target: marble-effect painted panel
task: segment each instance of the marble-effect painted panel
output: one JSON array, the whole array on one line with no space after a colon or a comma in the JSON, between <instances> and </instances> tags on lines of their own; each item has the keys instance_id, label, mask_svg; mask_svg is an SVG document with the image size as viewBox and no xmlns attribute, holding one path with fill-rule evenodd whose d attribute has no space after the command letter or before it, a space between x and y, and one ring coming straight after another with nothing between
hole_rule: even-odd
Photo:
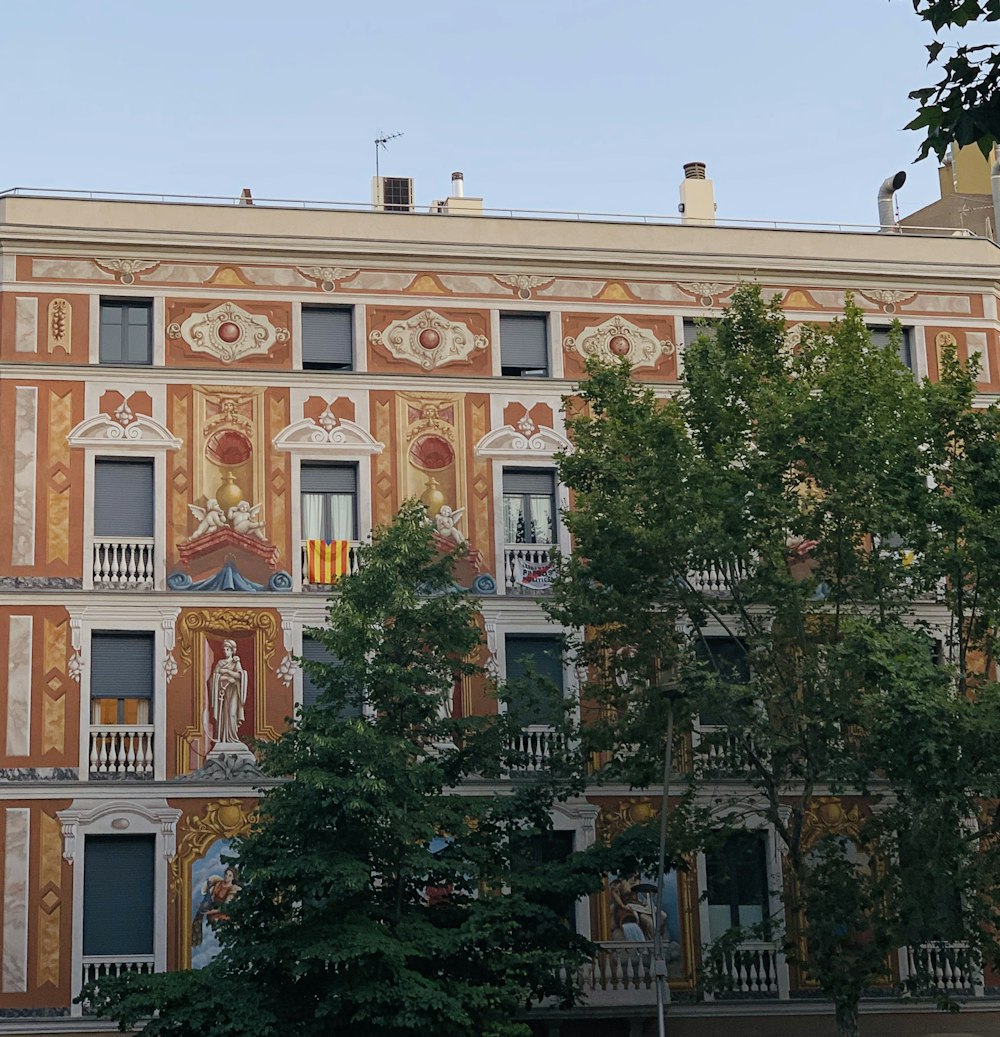
<instances>
[{"instance_id":1,"label":"marble-effect painted panel","mask_svg":"<svg viewBox=\"0 0 1000 1037\"><path fill-rule=\"evenodd\" d=\"M11 756L27 756L30 752L30 726L32 671L32 629L33 621L31 615L10 615L9 624L6 737L6 753Z\"/></svg>"},{"instance_id":2,"label":"marble-effect painted panel","mask_svg":"<svg viewBox=\"0 0 1000 1037\"><path fill-rule=\"evenodd\" d=\"M35 386L17 386L15 390L15 424L14 435L12 552L11 561L13 565L33 565L35 560L35 506L38 392Z\"/></svg>"},{"instance_id":3,"label":"marble-effect painted panel","mask_svg":"<svg viewBox=\"0 0 1000 1037\"><path fill-rule=\"evenodd\" d=\"M6 808L5 813L2 970L0 968L0 989L11 994L27 991L28 945L28 896L30 813L26 808Z\"/></svg>"}]
</instances>

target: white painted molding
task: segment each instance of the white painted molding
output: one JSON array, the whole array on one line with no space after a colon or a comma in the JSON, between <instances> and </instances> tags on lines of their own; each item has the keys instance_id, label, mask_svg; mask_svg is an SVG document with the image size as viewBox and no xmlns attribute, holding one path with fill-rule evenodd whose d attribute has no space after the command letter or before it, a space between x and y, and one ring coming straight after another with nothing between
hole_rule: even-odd
<instances>
[{"instance_id":1,"label":"white painted molding","mask_svg":"<svg viewBox=\"0 0 1000 1037\"><path fill-rule=\"evenodd\" d=\"M67 437L70 447L95 448L106 449L111 446L124 451L135 451L147 454L157 450L178 450L183 442L173 435L161 423L143 414L134 415L125 425L102 413L80 423L71 430Z\"/></svg>"},{"instance_id":2,"label":"white painted molding","mask_svg":"<svg viewBox=\"0 0 1000 1037\"><path fill-rule=\"evenodd\" d=\"M176 825L183 811L168 806L166 800L142 801L138 800L74 800L72 806L56 813L62 827L63 843L63 857L73 865L78 855L78 836L81 828L92 834L157 834L162 838L161 847L164 860L172 860L176 853Z\"/></svg>"},{"instance_id":3,"label":"white painted molding","mask_svg":"<svg viewBox=\"0 0 1000 1037\"><path fill-rule=\"evenodd\" d=\"M291 424L279 432L272 441L275 450L317 456L329 455L355 459L360 455L371 455L381 453L385 445L375 439L364 428L352 421L335 419L335 424L322 425L309 418L305 418Z\"/></svg>"},{"instance_id":4,"label":"white painted molding","mask_svg":"<svg viewBox=\"0 0 1000 1037\"><path fill-rule=\"evenodd\" d=\"M548 426L536 426L528 420L519 428L509 425L505 425L486 434L475 446L475 455L480 458L487 458L495 460L520 461L528 459L544 459L549 460L558 452L572 453L572 445L566 437Z\"/></svg>"}]
</instances>

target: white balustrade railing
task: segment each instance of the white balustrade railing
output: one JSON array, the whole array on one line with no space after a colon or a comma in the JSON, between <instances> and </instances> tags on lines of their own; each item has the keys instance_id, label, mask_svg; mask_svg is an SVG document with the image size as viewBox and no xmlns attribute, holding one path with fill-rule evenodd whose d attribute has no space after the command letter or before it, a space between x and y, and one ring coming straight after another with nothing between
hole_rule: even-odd
<instances>
[{"instance_id":1,"label":"white balustrade railing","mask_svg":"<svg viewBox=\"0 0 1000 1037\"><path fill-rule=\"evenodd\" d=\"M540 772L548 767L553 756L562 756L566 749L565 735L548 725L530 725L523 728L515 737L511 748L519 758L510 765L511 771L526 772Z\"/></svg>"},{"instance_id":2,"label":"white balustrade railing","mask_svg":"<svg viewBox=\"0 0 1000 1037\"><path fill-rule=\"evenodd\" d=\"M948 941L933 941L899 949L900 978L904 983L911 978L925 978L929 985L951 995L984 996L984 983L981 965L973 948L964 942Z\"/></svg>"},{"instance_id":3,"label":"white balustrade railing","mask_svg":"<svg viewBox=\"0 0 1000 1037\"><path fill-rule=\"evenodd\" d=\"M778 979L783 966L778 949L773 943L766 941L744 941L731 948L710 951L712 963L726 987L722 993L780 996L785 984Z\"/></svg>"},{"instance_id":4,"label":"white balustrade railing","mask_svg":"<svg viewBox=\"0 0 1000 1037\"><path fill-rule=\"evenodd\" d=\"M702 773L723 774L746 774L750 769L750 755L751 747L743 736L724 728L712 727L697 727L695 731L695 740L694 745L696 769Z\"/></svg>"},{"instance_id":5,"label":"white balustrade railing","mask_svg":"<svg viewBox=\"0 0 1000 1037\"><path fill-rule=\"evenodd\" d=\"M119 589L140 588L152 588L154 583L154 538L94 538L93 545L93 584L95 588Z\"/></svg>"},{"instance_id":6,"label":"white balustrade railing","mask_svg":"<svg viewBox=\"0 0 1000 1037\"><path fill-rule=\"evenodd\" d=\"M301 563L302 585L304 590L318 589L329 590L335 583L325 583L310 579L309 562L307 547L307 541L301 541ZM350 541L349 545L345 572L338 575L355 575L359 570L360 566L359 551L360 541Z\"/></svg>"},{"instance_id":7,"label":"white balustrade railing","mask_svg":"<svg viewBox=\"0 0 1000 1037\"><path fill-rule=\"evenodd\" d=\"M598 945L598 952L581 967L581 984L585 992L636 990L652 990L654 980L652 944L639 942L603 942Z\"/></svg>"},{"instance_id":8,"label":"white balustrade railing","mask_svg":"<svg viewBox=\"0 0 1000 1037\"><path fill-rule=\"evenodd\" d=\"M155 970L155 959L153 954L145 955L111 956L84 956L82 960L82 984L97 982L106 978L114 978L127 973L152 974Z\"/></svg>"},{"instance_id":9,"label":"white balustrade railing","mask_svg":"<svg viewBox=\"0 0 1000 1037\"><path fill-rule=\"evenodd\" d=\"M515 544L504 546L504 564L503 581L505 590L509 593L531 593L548 592L551 585L552 555L555 545L547 544Z\"/></svg>"},{"instance_id":10,"label":"white balustrade railing","mask_svg":"<svg viewBox=\"0 0 1000 1037\"><path fill-rule=\"evenodd\" d=\"M150 776L153 772L154 727L150 725L91 725L90 732L89 770L91 774L112 775Z\"/></svg>"},{"instance_id":11,"label":"white balustrade railing","mask_svg":"<svg viewBox=\"0 0 1000 1037\"><path fill-rule=\"evenodd\" d=\"M703 570L691 572L688 576L688 581L695 592L708 594L723 594L730 593L732 581L745 579L748 574L745 566L738 564L734 566L727 566L713 565Z\"/></svg>"}]
</instances>

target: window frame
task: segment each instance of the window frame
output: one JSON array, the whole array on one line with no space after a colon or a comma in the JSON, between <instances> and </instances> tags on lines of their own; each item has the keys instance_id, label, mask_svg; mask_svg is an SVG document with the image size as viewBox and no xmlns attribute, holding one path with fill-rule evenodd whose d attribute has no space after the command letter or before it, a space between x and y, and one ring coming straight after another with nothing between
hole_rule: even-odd
<instances>
[{"instance_id":1,"label":"window frame","mask_svg":"<svg viewBox=\"0 0 1000 1037\"><path fill-rule=\"evenodd\" d=\"M509 547L538 545L551 547L559 545L558 479L556 469L539 467L529 468L510 467L504 466L501 475L501 525L504 537L504 546ZM530 539L508 541L506 523L507 498L521 498L521 516L530 518L531 512L530 502L532 498L539 498L547 496L550 505L551 521L551 540L537 540L532 529ZM550 479L550 490L545 495L528 490L507 490L506 485L508 476L527 475L539 475L543 473Z\"/></svg>"},{"instance_id":2,"label":"window frame","mask_svg":"<svg viewBox=\"0 0 1000 1037\"><path fill-rule=\"evenodd\" d=\"M525 378L529 377L548 378L552 376L553 360L551 325L551 314L543 311L500 311L498 324L500 373L502 377ZM527 319L543 328L544 334L544 367L527 367L522 365L505 363L504 352L504 322Z\"/></svg>"},{"instance_id":3,"label":"window frame","mask_svg":"<svg viewBox=\"0 0 1000 1037\"><path fill-rule=\"evenodd\" d=\"M301 365L303 370L339 372L357 370L357 362L355 342L357 313L356 307L349 305L328 305L305 303L301 307ZM346 313L349 323L348 345L349 357L347 362L306 358L306 326L309 314L318 314L324 312Z\"/></svg>"},{"instance_id":4,"label":"window frame","mask_svg":"<svg viewBox=\"0 0 1000 1037\"><path fill-rule=\"evenodd\" d=\"M134 297L100 296L98 304L98 361L99 365L114 366L140 367L153 366L154 360L154 336L153 331L155 306L152 297ZM141 310L147 314L146 329L146 359L140 360L127 359L128 349L128 336L121 330L117 345L121 354L121 359L110 358L105 354L110 345L105 335L105 312L114 306L121 310L120 329L130 328L127 317L129 312Z\"/></svg>"},{"instance_id":5,"label":"window frame","mask_svg":"<svg viewBox=\"0 0 1000 1037\"><path fill-rule=\"evenodd\" d=\"M352 536L347 538L351 543L359 542L359 521L360 467L359 462L314 460L305 458L300 461L299 482L300 538L303 542L309 539L336 540L331 534L315 538L305 536L305 513L304 502L307 495L323 498L322 518L323 534L332 533L331 511L328 506L331 498L351 496L351 512ZM316 491L302 489L302 474L308 470L325 470L349 470L353 472L354 488L352 493L336 491Z\"/></svg>"}]
</instances>

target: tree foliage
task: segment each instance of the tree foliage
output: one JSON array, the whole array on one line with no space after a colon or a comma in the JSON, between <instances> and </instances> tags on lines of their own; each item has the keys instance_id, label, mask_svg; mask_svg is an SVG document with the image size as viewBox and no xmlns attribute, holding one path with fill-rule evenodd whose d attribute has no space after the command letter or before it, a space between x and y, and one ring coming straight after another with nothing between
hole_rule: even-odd
<instances>
[{"instance_id":1,"label":"tree foliage","mask_svg":"<svg viewBox=\"0 0 1000 1037\"><path fill-rule=\"evenodd\" d=\"M962 146L977 144L986 156L994 143L1000 140L1000 50L996 44L962 44L952 47L936 37L927 47L929 65L938 65L942 74L937 83L912 91L909 96L918 103L918 114L905 128L921 132L923 136L918 157L923 158L933 151L941 161L952 143ZM960 29L977 22L991 23L1000 20L1000 3L996 0L912 0L914 10L937 34L943 30Z\"/></svg>"},{"instance_id":2,"label":"tree foliage","mask_svg":"<svg viewBox=\"0 0 1000 1037\"><path fill-rule=\"evenodd\" d=\"M564 922L577 897L598 887L605 863L598 852L544 868L531 865L530 840L549 831L552 801L576 790L571 765L528 780L504 782L503 794L486 790L518 762L503 717L451 717L449 708L458 678L483 675L477 657L480 637L473 600L454 588L451 557L439 555L420 505L410 501L362 553L360 573L344 580L329 605L329 626L313 632L338 660L338 664L304 663L322 695L276 742L259 746L264 772L287 779L260 799L260 822L236 846L243 888L219 934L222 952L203 970L102 981L85 992L95 1010L151 1037L362 1035L514 1035L528 1032L517 1016L544 999L573 1002L575 965L590 949Z\"/></svg>"},{"instance_id":3,"label":"tree foliage","mask_svg":"<svg viewBox=\"0 0 1000 1037\"><path fill-rule=\"evenodd\" d=\"M790 342L780 306L746 285L735 292L731 308L686 351L684 390L667 400L632 380L627 366L591 365L579 415L571 422L575 450L559 463L576 505L565 517L576 544L556 584L552 614L589 635L576 648L590 668L588 748L603 755L605 777L645 786L657 782L668 709L680 720L675 754L683 760L684 738L698 729L685 779L692 809L686 817L703 826L688 839L704 842L757 816L773 827L784 853L786 884L772 893L783 901L785 953L834 1001L843 1033L855 1032L858 1001L866 989L889 981L888 955L904 945L962 938L977 959L996 950L996 818L984 810L997 794L1000 697L992 679L1000 578L997 412L973 410L974 376L948 354L938 384L918 384L896 354L900 336L886 349L872 343L861 312L850 303L842 320L824 327L802 327ZM931 975L917 960L910 987L927 990ZM720 654L713 636L726 636L730 654ZM762 930L774 936L779 919L770 919Z\"/></svg>"}]
</instances>

